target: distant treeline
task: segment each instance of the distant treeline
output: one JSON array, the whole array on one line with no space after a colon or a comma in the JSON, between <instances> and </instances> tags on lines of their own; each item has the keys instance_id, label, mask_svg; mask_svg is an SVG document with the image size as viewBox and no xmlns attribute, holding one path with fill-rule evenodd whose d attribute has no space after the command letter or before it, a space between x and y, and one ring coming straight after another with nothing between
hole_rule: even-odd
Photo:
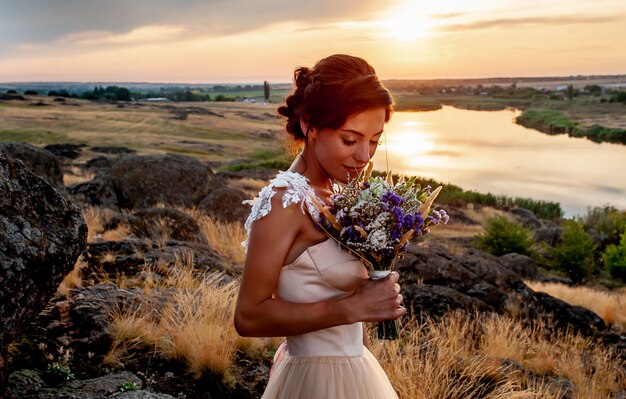
<instances>
[{"instance_id":1,"label":"distant treeline","mask_svg":"<svg viewBox=\"0 0 626 399\"><path fill-rule=\"evenodd\" d=\"M91 89L86 90L77 88L69 89L23 89L23 95L44 95L57 97L76 98L91 100L120 101L127 101L151 99L167 99L171 101L184 101L188 102L201 101L234 101L248 99L269 99L270 93L270 85L266 81L264 84L254 85L177 86L173 85L158 87L151 86L149 89L135 90L126 87L115 85L104 86L96 85ZM21 94L19 89L10 89L5 92L11 94Z\"/></svg>"}]
</instances>

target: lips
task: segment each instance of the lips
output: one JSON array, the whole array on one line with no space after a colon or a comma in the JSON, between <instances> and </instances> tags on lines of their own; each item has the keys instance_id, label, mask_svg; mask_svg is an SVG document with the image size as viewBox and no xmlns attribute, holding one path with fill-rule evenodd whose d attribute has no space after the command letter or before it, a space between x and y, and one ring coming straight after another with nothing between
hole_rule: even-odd
<instances>
[{"instance_id":1,"label":"lips","mask_svg":"<svg viewBox=\"0 0 626 399\"><path fill-rule=\"evenodd\" d=\"M342 165L345 169L352 173L358 174L359 173L368 165L359 166L361 167L350 167L343 165Z\"/></svg>"}]
</instances>

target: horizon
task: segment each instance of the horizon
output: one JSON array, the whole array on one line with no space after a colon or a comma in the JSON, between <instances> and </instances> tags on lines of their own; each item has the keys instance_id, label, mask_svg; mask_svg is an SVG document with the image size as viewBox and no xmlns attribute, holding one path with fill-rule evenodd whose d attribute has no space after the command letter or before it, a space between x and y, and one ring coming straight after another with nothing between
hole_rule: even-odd
<instances>
[{"instance_id":1,"label":"horizon","mask_svg":"<svg viewBox=\"0 0 626 399\"><path fill-rule=\"evenodd\" d=\"M382 3L371 0L355 0L310 2L241 0L227 2L195 0L137 0L130 3L114 0L104 3L92 0L60 0L53 3L0 0L3 11L0 17L0 81L7 83L44 82L121 82L186 84L274 82L289 83L295 66L311 66L318 60L331 54L344 53L361 56L373 65L382 80L420 80L554 77L626 74L626 3L620 0L556 0L548 4L538 0L521 3L511 0L471 0L461 3L450 0L394 0Z\"/></svg>"},{"instance_id":2,"label":"horizon","mask_svg":"<svg viewBox=\"0 0 626 399\"><path fill-rule=\"evenodd\" d=\"M225 84L230 85L239 85L244 84L248 85L257 84L263 84L263 81L256 80L244 81L215 81L193 82L175 81L177 82L153 81L118 81L114 80L72 81L52 81L0 81L0 85L5 84L9 85L26 84L125 84L137 84L156 85L160 84L175 85L212 85L216 84L221 85ZM582 74L572 75L558 75L516 76L498 76L470 77L420 78L418 79L404 78L393 78L389 79L381 78L380 81L421 81L425 82L432 81L439 81L480 80L503 79L525 79L529 80L536 79L568 79L577 80L590 77L599 78L622 78L626 79L626 72L615 74L598 74L586 75ZM271 84L281 85L292 84L292 81L279 81L271 82L267 81Z\"/></svg>"}]
</instances>

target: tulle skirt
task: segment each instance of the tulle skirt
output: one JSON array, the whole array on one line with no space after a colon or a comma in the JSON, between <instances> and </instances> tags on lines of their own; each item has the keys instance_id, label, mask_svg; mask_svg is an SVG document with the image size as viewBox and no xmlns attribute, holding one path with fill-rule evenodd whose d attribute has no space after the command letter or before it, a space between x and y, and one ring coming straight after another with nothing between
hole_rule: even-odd
<instances>
[{"instance_id":1,"label":"tulle skirt","mask_svg":"<svg viewBox=\"0 0 626 399\"><path fill-rule=\"evenodd\" d=\"M397 395L384 371L369 350L364 347L362 356L358 357L326 356L304 357L289 355L286 343L283 343L277 351L271 372L269 382L261 399L378 399L397 398Z\"/></svg>"}]
</instances>

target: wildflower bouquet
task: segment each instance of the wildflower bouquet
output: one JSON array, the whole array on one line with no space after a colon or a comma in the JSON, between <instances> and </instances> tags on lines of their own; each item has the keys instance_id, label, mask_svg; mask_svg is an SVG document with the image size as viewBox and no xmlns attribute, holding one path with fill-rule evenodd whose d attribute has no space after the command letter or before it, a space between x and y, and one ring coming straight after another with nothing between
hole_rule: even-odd
<instances>
[{"instance_id":1,"label":"wildflower bouquet","mask_svg":"<svg viewBox=\"0 0 626 399\"><path fill-rule=\"evenodd\" d=\"M407 245L410 240L430 232L430 226L447 223L449 218L445 211L432 209L433 202L441 190L441 186L431 192L430 186L422 188L415 181L415 177L406 180L402 178L395 184L389 173L387 178L370 176L374 164L370 163L365 173L342 187L335 185L329 204L322 204L313 197L313 201L321 214L318 224L325 232L337 241L345 248L359 257L368 268L370 279L378 279L386 277L394 267L396 262L407 250ZM379 322L378 327L378 338L383 339L395 339L399 336L396 320Z\"/></svg>"}]
</instances>

